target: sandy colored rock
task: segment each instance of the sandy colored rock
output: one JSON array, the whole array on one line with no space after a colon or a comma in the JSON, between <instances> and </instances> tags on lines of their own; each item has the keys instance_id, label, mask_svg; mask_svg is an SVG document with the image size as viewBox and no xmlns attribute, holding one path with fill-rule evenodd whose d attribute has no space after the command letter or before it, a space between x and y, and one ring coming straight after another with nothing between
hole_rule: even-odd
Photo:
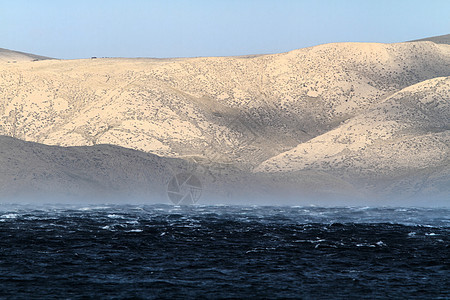
<instances>
[{"instance_id":1,"label":"sandy colored rock","mask_svg":"<svg viewBox=\"0 0 450 300\"><path fill-rule=\"evenodd\" d=\"M6 50L0 50L0 135L7 136L2 138L2 171L0 179L4 190L13 193L24 186L36 184L35 190L69 190L75 193L101 193L112 186L128 192L131 185L141 188L148 182L163 182L172 167L198 173L210 192L225 195L233 192L243 199L287 196L296 201L301 198L327 197L332 198L378 199L418 197L450 198L449 157L450 45L422 41L393 44L358 43L326 44L279 54L235 57L160 59L133 59L117 58L70 60L42 60L38 57ZM91 158L96 157L103 169L93 168L98 163ZM94 177L101 179L95 187L91 184ZM69 156L80 163L71 166ZM75 176L70 176L71 169L78 170Z\"/></svg>"},{"instance_id":2,"label":"sandy colored rock","mask_svg":"<svg viewBox=\"0 0 450 300\"><path fill-rule=\"evenodd\" d=\"M206 160L239 161L250 169L265 160L337 127L343 122L374 107L399 90L428 79L450 75L450 46L424 42L391 44L353 43L329 44L279 54L248 57L227 57L172 59L115 59L51 60L11 64L1 63L0 87L2 91L0 106L0 134L50 145L73 146L111 144L168 157L194 157Z\"/></svg>"}]
</instances>

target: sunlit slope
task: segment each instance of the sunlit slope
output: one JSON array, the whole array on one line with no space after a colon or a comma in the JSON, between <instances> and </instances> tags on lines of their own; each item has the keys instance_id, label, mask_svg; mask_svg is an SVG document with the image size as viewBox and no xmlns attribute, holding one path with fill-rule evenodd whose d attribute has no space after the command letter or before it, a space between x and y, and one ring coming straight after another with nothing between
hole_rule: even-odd
<instances>
[{"instance_id":1,"label":"sunlit slope","mask_svg":"<svg viewBox=\"0 0 450 300\"><path fill-rule=\"evenodd\" d=\"M60 61L43 61L0 64L0 88L2 92L0 101L0 134L51 145L72 146L112 144L165 156L238 163L252 168L267 159L338 127L343 122L369 110L399 90L431 78L450 75L450 46L426 42L382 44L353 43L329 44L278 54L247 57L190 58L186 59L99 59Z\"/></svg>"},{"instance_id":2,"label":"sunlit slope","mask_svg":"<svg viewBox=\"0 0 450 300\"><path fill-rule=\"evenodd\" d=\"M450 77L442 77L425 81L399 91L369 111L350 120L335 129L328 132L264 162L256 168L255 172L274 173L282 173L303 170L314 170L327 172L351 182L365 183L367 188L382 194L404 193L408 195L434 193L450 196L450 148Z\"/></svg>"}]
</instances>

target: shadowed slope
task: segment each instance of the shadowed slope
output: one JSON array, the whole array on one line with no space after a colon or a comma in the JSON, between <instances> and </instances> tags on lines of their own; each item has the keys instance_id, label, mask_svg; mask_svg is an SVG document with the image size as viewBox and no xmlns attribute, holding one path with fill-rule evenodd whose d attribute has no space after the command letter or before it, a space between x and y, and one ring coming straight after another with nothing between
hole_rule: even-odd
<instances>
[{"instance_id":1,"label":"shadowed slope","mask_svg":"<svg viewBox=\"0 0 450 300\"><path fill-rule=\"evenodd\" d=\"M265 202L275 204L286 204L287 200L282 198L292 192L297 196L290 202L296 204L298 200L313 196L346 195L355 195L355 190L347 183L331 175L318 172L303 172L293 180L282 178L267 177L263 174L252 174L224 166L217 165L207 168L199 164L187 162L179 159L164 158L151 154L110 145L71 147L49 146L31 142L26 142L9 137L0 136L0 201L5 202L20 199L35 201L42 200L48 202L62 202L69 200L92 202L93 201L109 202L120 201L155 203L170 203L167 193L167 184L174 175L187 172L194 174L200 180L204 197L203 204L221 203L246 204L261 204Z\"/></svg>"},{"instance_id":2,"label":"shadowed slope","mask_svg":"<svg viewBox=\"0 0 450 300\"><path fill-rule=\"evenodd\" d=\"M35 61L52 59L52 58L36 55L27 53L0 48L0 62L4 62L13 63L27 61Z\"/></svg>"},{"instance_id":3,"label":"shadowed slope","mask_svg":"<svg viewBox=\"0 0 450 300\"><path fill-rule=\"evenodd\" d=\"M110 145L99 145L91 147L74 147L66 148L21 141L10 137L0 136L0 197L4 202L10 195L16 198L31 196L35 197L44 196L46 200L60 200L66 197L78 197L78 199L89 201L96 198L112 201L120 197L131 200L140 197L148 202L159 201L165 196L165 184L176 171L186 165L184 162L176 159L161 158L154 155Z\"/></svg>"},{"instance_id":4,"label":"shadowed slope","mask_svg":"<svg viewBox=\"0 0 450 300\"><path fill-rule=\"evenodd\" d=\"M430 41L439 44L450 44L450 34L445 35L437 36L425 38L412 41L410 42L425 41Z\"/></svg>"}]
</instances>

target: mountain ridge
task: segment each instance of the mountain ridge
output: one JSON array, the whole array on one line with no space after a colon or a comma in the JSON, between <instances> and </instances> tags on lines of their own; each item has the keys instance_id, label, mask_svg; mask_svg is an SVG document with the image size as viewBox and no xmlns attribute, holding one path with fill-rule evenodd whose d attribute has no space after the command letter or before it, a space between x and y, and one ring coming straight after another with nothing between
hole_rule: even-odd
<instances>
[{"instance_id":1,"label":"mountain ridge","mask_svg":"<svg viewBox=\"0 0 450 300\"><path fill-rule=\"evenodd\" d=\"M258 195L270 193L265 187L289 191L293 197L324 192L329 195L356 195L363 198L365 193L386 198L401 190L403 198L420 194L419 185L424 192L433 188L433 182L440 182L431 194L439 196L450 194L445 185L450 182L445 161L441 159L442 171L437 171L435 163L427 165L434 156L449 152L438 145L448 145L448 77L450 73L450 45L423 41L396 44L358 43L332 43L282 53L247 57L222 57L174 59L104 59L25 61L13 64L1 62L0 87L3 97L0 103L0 134L23 140L62 147L109 144L136 150L165 159L179 159L179 170L204 171L204 181L222 193L233 190L245 193L246 188ZM301 156L301 160L309 160L314 167L306 168L296 162L291 169L278 170L273 168L301 145L313 145L318 156ZM411 151L410 143L432 149L422 164L432 169L408 169L409 163L398 158ZM335 136L339 140L359 138L361 147L373 148L358 153L359 145L352 142L337 144L319 140L353 124L361 132L356 135ZM388 173L383 168L370 171L370 162L375 162L382 147L396 149L386 156L393 160L387 165L394 168ZM397 142L375 147L376 143L365 143L370 140L385 139L386 134L395 136ZM335 148L333 157L344 165L334 164L325 154ZM361 167L366 173L364 180L355 180ZM116 152L117 160L122 161L125 150ZM362 156L367 160L367 164L356 163ZM400 110L408 111L412 117L405 116ZM414 130L405 136L401 130ZM431 184L426 183L427 178L435 178ZM433 123L433 118L439 118L440 123ZM432 95L441 95L438 102ZM402 188L393 188L402 181ZM423 125L428 117L430 126ZM430 115L422 114L424 107ZM391 185L382 182L393 180ZM422 132L425 127L431 132Z\"/></svg>"},{"instance_id":2,"label":"mountain ridge","mask_svg":"<svg viewBox=\"0 0 450 300\"><path fill-rule=\"evenodd\" d=\"M63 146L109 143L166 156L201 155L202 147L196 145L221 139L216 133L226 132L228 140L250 132L229 132L227 126L231 119L239 119L239 126L252 128L266 148L277 147L272 140L282 148L290 147L327 131L399 89L438 75L448 75L450 67L450 51L448 46L440 48L429 42L389 45L362 45L360 57L345 53L354 51L355 44L338 45L333 44L292 51L284 54L263 56L249 59L221 58L196 58L159 63L153 60L121 60L45 61L33 64L10 65L0 79L5 95L0 112L2 134L14 136L21 139ZM430 66L430 59L413 60L414 51L429 53L436 62ZM153 131L158 127L174 133L183 128L176 138L164 139L162 133ZM344 62L329 65L330 50L333 55L343 55ZM372 53L373 60L384 60L380 67L374 69L369 65L367 56ZM229 147L222 141L213 146L237 152L236 147ZM411 58L404 56L405 50L412 51ZM390 67L392 61L398 60L396 67ZM191 112L195 115L195 119L187 117ZM172 125L162 120L172 120ZM130 134L137 127L141 130ZM24 120L33 120L34 125ZM376 54L381 51L383 56Z\"/></svg>"},{"instance_id":3,"label":"mountain ridge","mask_svg":"<svg viewBox=\"0 0 450 300\"><path fill-rule=\"evenodd\" d=\"M264 162L254 170L258 172L288 172L307 169L320 170L343 177L352 178L351 182L368 180L373 184L375 177L380 180L405 176L410 177L425 169L429 170L426 176L430 176L434 173L441 173L442 179L445 184L440 187L444 194L450 193L447 186L450 181L448 173L448 167L450 163L450 77L441 77L425 81L406 88L394 94L367 113L356 117L343 124L337 128L276 156ZM447 166L444 170L440 170L442 166Z\"/></svg>"},{"instance_id":4,"label":"mountain ridge","mask_svg":"<svg viewBox=\"0 0 450 300\"><path fill-rule=\"evenodd\" d=\"M445 34L447 35L443 35L430 37L419 39L413 40L410 42L425 41L429 41L440 44L450 44L450 34Z\"/></svg>"},{"instance_id":5,"label":"mountain ridge","mask_svg":"<svg viewBox=\"0 0 450 300\"><path fill-rule=\"evenodd\" d=\"M13 63L25 61L34 61L47 60L54 59L47 57L33 54L17 51L0 48L0 62L4 62Z\"/></svg>"}]
</instances>

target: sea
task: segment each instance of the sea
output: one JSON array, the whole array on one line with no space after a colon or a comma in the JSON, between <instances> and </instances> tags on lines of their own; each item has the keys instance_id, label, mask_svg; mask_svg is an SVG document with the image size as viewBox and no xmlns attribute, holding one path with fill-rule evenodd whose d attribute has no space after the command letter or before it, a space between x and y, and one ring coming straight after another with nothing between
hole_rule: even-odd
<instances>
[{"instance_id":1,"label":"sea","mask_svg":"<svg viewBox=\"0 0 450 300\"><path fill-rule=\"evenodd\" d=\"M196 205L183 207L167 205L36 205L0 204L0 299L280 299L450 299L450 208L347 207L329 207Z\"/></svg>"}]
</instances>

